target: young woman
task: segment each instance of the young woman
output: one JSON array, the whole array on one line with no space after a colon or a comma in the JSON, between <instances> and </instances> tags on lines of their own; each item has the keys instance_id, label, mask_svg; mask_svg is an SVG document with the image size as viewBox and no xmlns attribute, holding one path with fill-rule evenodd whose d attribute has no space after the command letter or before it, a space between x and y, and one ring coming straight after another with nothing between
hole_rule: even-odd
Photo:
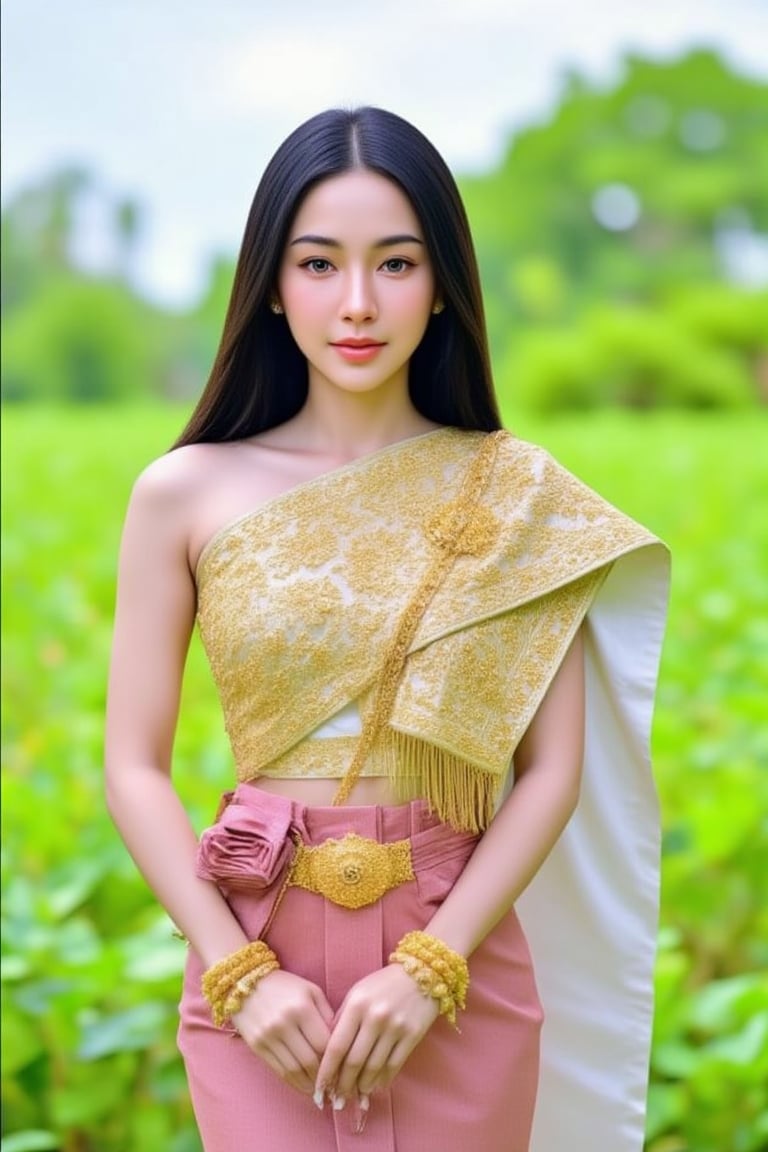
<instances>
[{"instance_id":1,"label":"young woman","mask_svg":"<svg viewBox=\"0 0 768 1152\"><path fill-rule=\"evenodd\" d=\"M657 821L646 749L667 592L665 551L648 532L613 509L537 448L502 432L490 375L480 289L470 234L455 184L437 152L417 130L391 113L367 108L323 113L297 129L278 150L258 187L246 228L221 344L206 390L178 444L139 477L130 503L122 545L107 728L107 785L110 811L145 877L190 943L179 1041L206 1152L295 1152L332 1149L559 1152L565 1147L630 1152L641 1148L650 1022L657 877ZM238 783L198 842L171 784L171 754L185 654L196 618L220 692Z\"/></svg>"}]
</instances>

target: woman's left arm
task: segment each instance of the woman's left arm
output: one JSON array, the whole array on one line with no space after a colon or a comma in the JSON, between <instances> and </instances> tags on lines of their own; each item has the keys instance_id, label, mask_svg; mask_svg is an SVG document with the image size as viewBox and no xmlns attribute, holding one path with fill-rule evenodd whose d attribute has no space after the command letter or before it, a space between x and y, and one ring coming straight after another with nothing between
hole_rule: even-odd
<instances>
[{"instance_id":1,"label":"woman's left arm","mask_svg":"<svg viewBox=\"0 0 768 1152\"><path fill-rule=\"evenodd\" d=\"M578 632L515 753L515 784L448 896L425 929L467 958L513 905L550 853L575 809L579 796L584 744L584 679L583 638ZM369 1095L374 1088L387 1086L438 1015L435 1001L424 998L400 965L394 964L361 980L351 989L340 1010L318 1074L318 1087L332 1088L337 1098Z\"/></svg>"},{"instance_id":2,"label":"woman's left arm","mask_svg":"<svg viewBox=\"0 0 768 1152\"><path fill-rule=\"evenodd\" d=\"M520 896L535 875L561 835L578 802L584 748L584 684L583 639L579 631L515 753L515 784L446 900L433 917L427 930L464 956L469 956Z\"/></svg>"}]
</instances>

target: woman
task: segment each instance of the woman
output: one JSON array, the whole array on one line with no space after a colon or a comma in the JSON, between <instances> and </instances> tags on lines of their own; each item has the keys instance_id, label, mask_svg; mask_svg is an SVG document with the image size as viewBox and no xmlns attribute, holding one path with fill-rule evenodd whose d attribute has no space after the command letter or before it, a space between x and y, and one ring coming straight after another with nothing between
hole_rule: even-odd
<instances>
[{"instance_id":1,"label":"woman","mask_svg":"<svg viewBox=\"0 0 768 1152\"><path fill-rule=\"evenodd\" d=\"M666 596L666 562L659 542L579 483L540 450L502 432L491 381L479 283L468 226L454 182L436 151L416 129L386 111L365 109L322 113L297 129L276 152L257 190L246 229L221 343L207 388L175 450L151 465L135 484L122 545L107 729L107 782L110 811L147 880L190 943L179 1038L206 1152L260 1149L466 1150L475 1141L487 1152L641 1148L649 1030L658 844L647 742ZM171 753L185 653L196 617L219 690L239 783L198 843L170 782ZM542 1001L547 1017L539 1069Z\"/></svg>"}]
</instances>

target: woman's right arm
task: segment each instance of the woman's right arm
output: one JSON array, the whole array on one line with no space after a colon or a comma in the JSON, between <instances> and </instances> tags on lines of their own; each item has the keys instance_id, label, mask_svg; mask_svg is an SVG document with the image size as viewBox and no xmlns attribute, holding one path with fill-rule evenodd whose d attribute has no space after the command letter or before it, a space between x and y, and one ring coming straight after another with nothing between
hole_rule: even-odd
<instances>
[{"instance_id":1,"label":"woman's right arm","mask_svg":"<svg viewBox=\"0 0 768 1152\"><path fill-rule=\"evenodd\" d=\"M192 484L172 455L158 460L136 482L127 513L120 552L117 598L107 706L105 762L107 807L128 849L153 892L207 967L244 946L248 939L215 884L195 877L197 838L171 780L172 748L179 707L183 671L195 616L196 594L188 554L190 509L194 504ZM265 978L248 999L236 1022L243 1037L282 1077L303 1091L312 1091L319 1058L324 1049L332 1013L320 989L287 973L277 972Z\"/></svg>"},{"instance_id":2,"label":"woman's right arm","mask_svg":"<svg viewBox=\"0 0 768 1152\"><path fill-rule=\"evenodd\" d=\"M195 615L195 590L187 559L188 485L175 472L168 458L160 459L145 472L134 487L125 522L120 555L117 599L107 705L105 764L108 809L138 867L156 895L207 966L246 944L246 937L215 886L195 877L196 837L171 781L171 755L179 705L183 670Z\"/></svg>"}]
</instances>

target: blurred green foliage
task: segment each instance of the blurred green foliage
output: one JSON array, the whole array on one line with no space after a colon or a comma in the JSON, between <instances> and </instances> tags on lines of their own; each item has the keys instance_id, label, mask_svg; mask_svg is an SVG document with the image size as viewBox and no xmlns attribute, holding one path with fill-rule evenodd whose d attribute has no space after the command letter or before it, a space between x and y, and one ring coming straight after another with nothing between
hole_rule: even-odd
<instances>
[{"instance_id":1,"label":"blurred green foliage","mask_svg":"<svg viewBox=\"0 0 768 1152\"><path fill-rule=\"evenodd\" d=\"M102 719L121 512L137 471L172 442L184 414L169 408L67 410L39 407L6 411L3 427L3 696L4 793L2 810L3 960L3 1152L197 1152L198 1147L174 1035L184 949L131 863L105 813L102 791ZM759 1152L768 1140L768 735L764 719L768 633L764 610L768 524L760 494L768 493L765 416L605 413L544 422L530 415L511 420L516 432L546 445L570 468L668 541L675 557L670 626L664 655L654 743L664 822L663 908L657 981L658 1000L648 1127L648 1152ZM207 824L233 772L212 683L197 639L189 660L175 759L175 782L198 830Z\"/></svg>"},{"instance_id":2,"label":"blurred green foliage","mask_svg":"<svg viewBox=\"0 0 768 1152\"><path fill-rule=\"evenodd\" d=\"M734 75L713 53L697 52L668 65L630 57L621 81L607 93L571 76L553 118L515 135L497 171L461 182L481 262L492 348L508 402L546 412L602 406L736 407L765 400L768 392L768 194L763 174L768 168L768 84Z\"/></svg>"},{"instance_id":3,"label":"blurred green foliage","mask_svg":"<svg viewBox=\"0 0 768 1152\"><path fill-rule=\"evenodd\" d=\"M663 63L630 57L613 88L597 88L575 74L566 79L559 104L545 123L516 133L495 171L461 181L481 264L492 349L506 404L547 412L600 406L730 408L766 401L768 385L768 83L740 76L710 52L700 51ZM235 266L229 256L214 260L201 301L187 312L168 312L138 297L131 285L142 225L142 207L131 200L109 200L89 173L74 169L61 171L10 199L2 215L2 397L7 400L89 401L147 397L190 398L200 393L215 352ZM97 207L112 259L100 276L84 273L77 261L78 238Z\"/></svg>"},{"instance_id":4,"label":"blurred green foliage","mask_svg":"<svg viewBox=\"0 0 768 1152\"><path fill-rule=\"evenodd\" d=\"M740 77L707 52L673 63L628 60L622 80L606 92L570 76L552 118L517 135L495 173L462 181L485 280L487 307L503 406L517 431L547 445L565 464L669 541L675 557L672 608L656 723L655 752L664 816L664 890L647 1152L756 1152L768 1146L768 733L764 722L768 468L764 416L748 409L768 396L768 295L751 262L768 232L768 85ZM142 207L127 199L103 205L112 231L113 266L96 276L80 269L74 249L84 204L100 194L88 172L64 170L9 202L2 215L2 397L8 401L3 422L3 934L3 1152L199 1152L174 1036L179 978L185 954L106 819L101 791L102 721L120 514L137 471L172 442L185 417L163 406L120 407L116 401L193 397L200 391L215 350L234 269L229 257L214 262L202 300L186 313L169 313L141 298L131 286ZM189 663L176 755L177 785L198 829L206 824L232 772L208 671L196 640ZM648 409L729 409L716 417ZM49 402L79 402L77 413Z\"/></svg>"}]
</instances>

